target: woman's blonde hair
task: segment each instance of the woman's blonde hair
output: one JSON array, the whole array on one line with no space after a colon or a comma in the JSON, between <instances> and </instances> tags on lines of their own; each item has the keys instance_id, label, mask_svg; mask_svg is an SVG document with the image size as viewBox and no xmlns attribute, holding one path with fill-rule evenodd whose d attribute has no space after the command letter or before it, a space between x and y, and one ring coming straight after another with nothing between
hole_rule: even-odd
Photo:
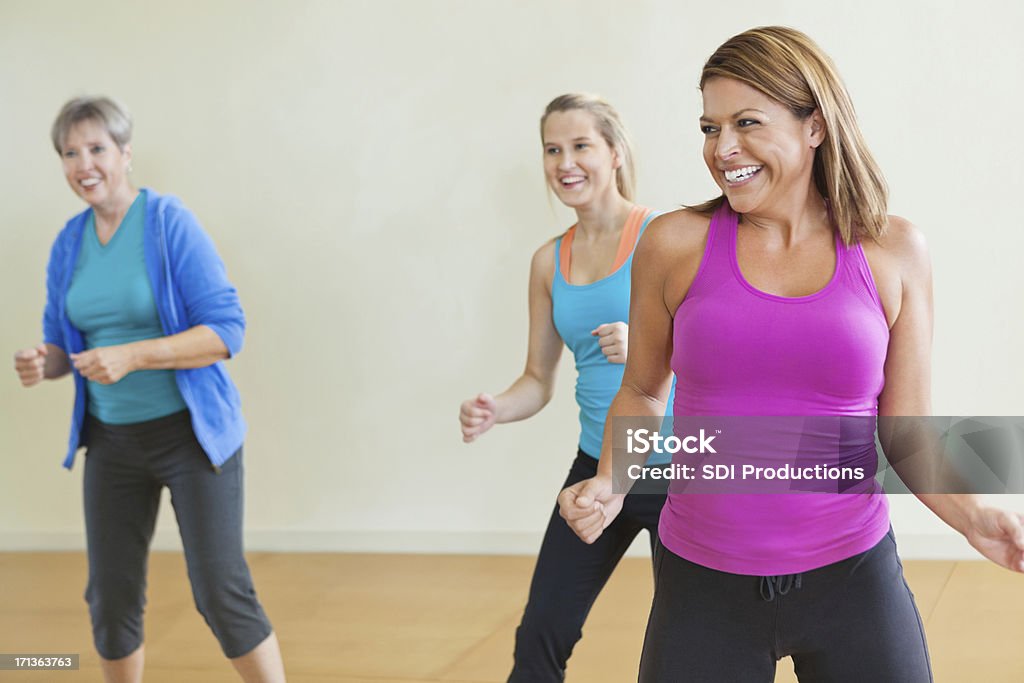
<instances>
[{"instance_id":1,"label":"woman's blonde hair","mask_svg":"<svg viewBox=\"0 0 1024 683\"><path fill-rule=\"evenodd\" d=\"M598 96L584 93L567 93L554 98L547 106L540 120L540 130L543 142L544 127L546 120L552 113L579 110L587 112L594 117L597 129L605 141L619 156L622 165L616 170L616 185L619 193L627 200L634 201L636 193L636 179L634 162L635 154L632 143L627 131L616 110L606 101Z\"/></svg>"},{"instance_id":2,"label":"woman's blonde hair","mask_svg":"<svg viewBox=\"0 0 1024 683\"><path fill-rule=\"evenodd\" d=\"M751 29L733 37L720 46L704 65L700 81L701 90L709 79L720 77L735 79L756 89L780 103L802 121L818 110L826 125L825 138L814 157L812 178L819 193L827 200L834 225L848 246L865 237L876 239L884 233L887 222L887 189L885 181L862 136L851 99L832 61L813 40L801 32L787 27L771 26ZM712 213L724 200L724 196L691 208L702 213Z\"/></svg>"}]
</instances>

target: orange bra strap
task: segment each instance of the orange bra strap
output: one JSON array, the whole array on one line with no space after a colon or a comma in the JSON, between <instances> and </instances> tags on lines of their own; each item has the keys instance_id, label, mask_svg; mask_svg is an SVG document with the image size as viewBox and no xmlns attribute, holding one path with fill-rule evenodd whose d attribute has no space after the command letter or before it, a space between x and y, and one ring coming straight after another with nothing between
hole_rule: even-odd
<instances>
[{"instance_id":1,"label":"orange bra strap","mask_svg":"<svg viewBox=\"0 0 1024 683\"><path fill-rule=\"evenodd\" d=\"M645 219L652 213L652 209L636 205L631 211L624 226L619 246L611 272L615 272L628 260L634 249Z\"/></svg>"},{"instance_id":2,"label":"orange bra strap","mask_svg":"<svg viewBox=\"0 0 1024 683\"><path fill-rule=\"evenodd\" d=\"M569 283L569 279L571 256L571 249L575 232L576 226L575 224L566 231L561 240L560 247L560 252L558 255L560 271L564 280Z\"/></svg>"}]
</instances>

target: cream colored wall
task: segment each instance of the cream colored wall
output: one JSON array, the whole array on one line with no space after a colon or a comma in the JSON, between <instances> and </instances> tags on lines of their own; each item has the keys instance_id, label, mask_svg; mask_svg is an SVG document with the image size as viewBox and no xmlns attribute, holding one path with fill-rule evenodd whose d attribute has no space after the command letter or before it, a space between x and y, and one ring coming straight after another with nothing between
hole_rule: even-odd
<instances>
[{"instance_id":1,"label":"cream colored wall","mask_svg":"<svg viewBox=\"0 0 1024 683\"><path fill-rule=\"evenodd\" d=\"M601 92L620 109L638 142L640 201L663 209L709 197L714 189L699 156L697 76L702 62L726 37L754 25L783 22L807 31L834 56L852 91L865 132L892 188L892 211L918 222L930 240L936 279L935 411L940 414L1022 414L1020 345L1024 236L1016 204L1024 189L1021 75L1024 56L1017 30L1024 19L1019 3L902 3L740 2L696 6L675 2L267 2L95 2L0 3L0 129L4 130L5 163L0 166L0 280L5 302L0 347L8 352L38 342L46 257L55 232L81 205L65 185L47 131L59 104L75 93L109 93L127 102L136 116L135 180L184 199L213 236L243 297L249 321L245 352L228 366L242 392L251 428L246 447L248 535L251 548L533 551L576 444L572 367L566 360L554 404L530 422L500 427L472 447L460 443L456 418L458 402L480 390L499 391L519 373L525 355L527 270L531 251L570 222L567 212L549 208L542 182L536 120L548 99L569 89ZM60 470L72 393L67 380L24 392L9 371L0 388L0 548L81 547L80 466L70 474ZM916 554L962 548L912 500L895 500L895 523ZM164 511L157 544L174 546L174 520Z\"/></svg>"}]
</instances>

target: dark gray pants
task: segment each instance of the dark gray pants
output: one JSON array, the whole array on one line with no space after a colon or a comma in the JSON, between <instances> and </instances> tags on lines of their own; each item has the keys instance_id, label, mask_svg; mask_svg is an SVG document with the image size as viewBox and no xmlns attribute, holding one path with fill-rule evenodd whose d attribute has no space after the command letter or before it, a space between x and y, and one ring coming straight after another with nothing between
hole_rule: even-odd
<instances>
[{"instance_id":1,"label":"dark gray pants","mask_svg":"<svg viewBox=\"0 0 1024 683\"><path fill-rule=\"evenodd\" d=\"M514 666L507 683L557 683L564 680L567 662L576 643L582 636L583 624L595 600L634 538L645 528L650 534L653 549L659 517L667 492L667 480L653 482L646 480L626 497L621 513L593 544L589 545L580 540L560 516L556 505L549 520L534 572L527 605L515 637ZM598 461L579 450L563 488L596 475Z\"/></svg>"},{"instance_id":2,"label":"dark gray pants","mask_svg":"<svg viewBox=\"0 0 1024 683\"><path fill-rule=\"evenodd\" d=\"M639 678L642 683L720 683L724 681L772 683L778 658L792 656L799 681L807 683L929 683L932 679L924 632L911 592L905 583L891 530L874 548L845 560L797 575L766 577L731 574L710 569L681 558L659 544L656 553L656 588L644 646Z\"/></svg>"},{"instance_id":3,"label":"dark gray pants","mask_svg":"<svg viewBox=\"0 0 1024 683\"><path fill-rule=\"evenodd\" d=\"M106 660L128 656L142 644L148 550L157 518L161 488L168 487L179 528L196 606L216 636L226 657L233 658L246 654L270 635L272 628L257 599L242 547L243 473L241 449L216 472L194 436L187 411L154 420L128 425L109 425L88 417L86 437L87 449L84 479L84 503L88 551L89 579L85 597L89 605L96 649Z\"/></svg>"}]
</instances>

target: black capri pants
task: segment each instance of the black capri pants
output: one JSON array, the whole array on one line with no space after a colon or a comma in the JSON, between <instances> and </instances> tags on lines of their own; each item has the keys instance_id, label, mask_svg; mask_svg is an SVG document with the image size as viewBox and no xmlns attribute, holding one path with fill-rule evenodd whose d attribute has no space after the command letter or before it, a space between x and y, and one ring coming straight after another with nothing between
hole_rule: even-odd
<instances>
[{"instance_id":1,"label":"black capri pants","mask_svg":"<svg viewBox=\"0 0 1024 683\"><path fill-rule=\"evenodd\" d=\"M196 606L216 636L226 657L233 658L246 654L270 635L273 629L257 599L244 554L242 540L243 494L243 469L241 448L218 470L213 467L192 431L189 413L185 410L159 419L127 425L108 425L88 416L86 438L87 448L84 478L84 501L88 554L89 576L85 597L90 609L95 647L105 659L120 659L132 653L142 644L148 552L156 521L162 487L169 489L185 553L187 568Z\"/></svg>"},{"instance_id":2,"label":"black capri pants","mask_svg":"<svg viewBox=\"0 0 1024 683\"><path fill-rule=\"evenodd\" d=\"M593 544L588 545L578 538L558 512L557 504L552 512L535 567L526 608L516 633L513 670L508 683L546 683L563 681L568 660L575 645L582 635L582 626L596 598L632 541L644 528L650 533L653 550L660 514L667 495L667 480L639 480L625 500L620 514ZM597 461L580 449L562 488L597 475Z\"/></svg>"},{"instance_id":3,"label":"black capri pants","mask_svg":"<svg viewBox=\"0 0 1024 683\"><path fill-rule=\"evenodd\" d=\"M792 655L795 671L801 683L931 683L932 677L923 627L910 590L905 582L891 529L875 547L852 557L802 574L768 577L731 574L704 567L677 556L660 544L656 550L655 595L645 640L639 678L640 683L720 683L728 681L747 683L772 683L778 658Z\"/></svg>"}]
</instances>

